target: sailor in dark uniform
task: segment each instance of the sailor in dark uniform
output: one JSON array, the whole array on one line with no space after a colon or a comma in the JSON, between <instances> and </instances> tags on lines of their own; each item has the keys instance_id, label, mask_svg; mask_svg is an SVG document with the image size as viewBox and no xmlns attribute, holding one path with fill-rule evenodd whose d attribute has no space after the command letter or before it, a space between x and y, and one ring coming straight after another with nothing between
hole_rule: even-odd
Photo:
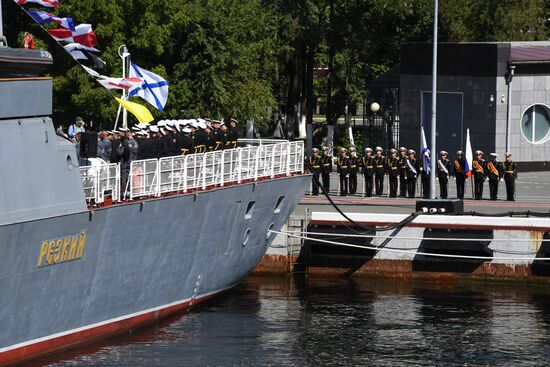
<instances>
[{"instance_id":1,"label":"sailor in dark uniform","mask_svg":"<svg viewBox=\"0 0 550 367\"><path fill-rule=\"evenodd\" d=\"M478 150L476 153L475 159L473 161L473 167L472 167L474 179L474 196L476 200L482 200L483 194L483 187L486 175L486 163L483 157L483 152Z\"/></svg>"},{"instance_id":2,"label":"sailor in dark uniform","mask_svg":"<svg viewBox=\"0 0 550 367\"><path fill-rule=\"evenodd\" d=\"M190 134L191 134L192 130L188 127L186 126L181 129L180 140L181 138L180 150L180 154L184 155L191 154L193 151L193 140Z\"/></svg>"},{"instance_id":3,"label":"sailor in dark uniform","mask_svg":"<svg viewBox=\"0 0 550 367\"><path fill-rule=\"evenodd\" d=\"M358 158L356 150L354 147L350 147L349 152L350 150L349 165L350 163L349 186L349 193L353 195L357 193L357 176L361 162L359 156Z\"/></svg>"},{"instance_id":4,"label":"sailor in dark uniform","mask_svg":"<svg viewBox=\"0 0 550 367\"><path fill-rule=\"evenodd\" d=\"M132 160L137 160L138 150L138 146L129 129L125 127L122 127L118 129L122 133L121 138L121 144L118 146L117 151L120 158L120 167L121 187L123 192L125 192L129 189L128 185L128 181L130 170Z\"/></svg>"},{"instance_id":5,"label":"sailor in dark uniform","mask_svg":"<svg viewBox=\"0 0 550 367\"><path fill-rule=\"evenodd\" d=\"M340 181L340 196L347 196L348 192L349 176L350 170L349 163L350 165L349 158L347 155L347 148L341 148L341 153L337 161L337 170L339 175Z\"/></svg>"},{"instance_id":6,"label":"sailor in dark uniform","mask_svg":"<svg viewBox=\"0 0 550 367\"><path fill-rule=\"evenodd\" d=\"M222 126L223 122L218 120L212 120L212 122L211 127L212 125L211 134L211 146L213 151L223 150L225 147L225 143L226 139L224 131L222 130Z\"/></svg>"},{"instance_id":7,"label":"sailor in dark uniform","mask_svg":"<svg viewBox=\"0 0 550 367\"><path fill-rule=\"evenodd\" d=\"M423 152L423 155L419 161L420 168L421 182L422 194L422 198L426 199L430 198L430 183L431 167L429 167L430 163L430 155L429 157L430 152L427 150Z\"/></svg>"},{"instance_id":8,"label":"sailor in dark uniform","mask_svg":"<svg viewBox=\"0 0 550 367\"><path fill-rule=\"evenodd\" d=\"M498 155L497 153L491 153L490 156L491 156L490 160L486 164L486 172L488 179L489 183L490 197L491 200L497 200L498 196L498 188L499 182L503 175L503 171L501 163L497 161Z\"/></svg>"},{"instance_id":9,"label":"sailor in dark uniform","mask_svg":"<svg viewBox=\"0 0 550 367\"><path fill-rule=\"evenodd\" d=\"M383 149L380 147L376 147L375 151L374 162L375 183L375 187L376 195L383 195L384 177L386 173L386 159L383 155Z\"/></svg>"},{"instance_id":10,"label":"sailor in dark uniform","mask_svg":"<svg viewBox=\"0 0 550 367\"><path fill-rule=\"evenodd\" d=\"M440 151L440 158L437 163L437 176L439 181L440 191L440 198L445 200L448 196L448 181L451 171L451 163L448 157L448 153L445 151Z\"/></svg>"},{"instance_id":11,"label":"sailor in dark uniform","mask_svg":"<svg viewBox=\"0 0 550 367\"><path fill-rule=\"evenodd\" d=\"M151 149L151 141L148 137L146 132L142 131L140 131L136 133L136 137L138 144L138 148L139 146L137 158L139 160L148 159L152 158Z\"/></svg>"},{"instance_id":12,"label":"sailor in dark uniform","mask_svg":"<svg viewBox=\"0 0 550 367\"><path fill-rule=\"evenodd\" d=\"M366 148L364 154L362 158L362 164L361 164L363 172L365 186L364 189L364 195L367 197L371 197L373 193L374 173L374 158L372 155L372 148Z\"/></svg>"},{"instance_id":13,"label":"sailor in dark uniform","mask_svg":"<svg viewBox=\"0 0 550 367\"><path fill-rule=\"evenodd\" d=\"M312 195L318 196L319 192L319 188L318 184L319 180L319 176L321 172L321 165L322 161L319 155L319 150L316 148L312 148L312 155L308 159L309 166L313 175L312 180Z\"/></svg>"},{"instance_id":14,"label":"sailor in dark uniform","mask_svg":"<svg viewBox=\"0 0 550 367\"><path fill-rule=\"evenodd\" d=\"M226 138L225 148L228 149L233 149L237 148L239 134L238 133L238 122L235 118L230 118L229 123L229 128L227 129Z\"/></svg>"},{"instance_id":15,"label":"sailor in dark uniform","mask_svg":"<svg viewBox=\"0 0 550 367\"><path fill-rule=\"evenodd\" d=\"M411 149L408 152L408 157L406 161L406 174L407 192L409 198L414 198L416 189L416 182L420 168L419 162L416 158L416 152Z\"/></svg>"},{"instance_id":16,"label":"sailor in dark uniform","mask_svg":"<svg viewBox=\"0 0 550 367\"><path fill-rule=\"evenodd\" d=\"M466 161L464 158L464 153L460 150L456 152L456 158L453 163L453 172L456 180L457 194L457 199L464 199L464 195L466 176Z\"/></svg>"},{"instance_id":17,"label":"sailor in dark uniform","mask_svg":"<svg viewBox=\"0 0 550 367\"><path fill-rule=\"evenodd\" d=\"M162 139L160 135L160 130L158 126L154 125L153 125L149 127L150 133L150 158L154 158L158 159L161 158L162 154Z\"/></svg>"},{"instance_id":18,"label":"sailor in dark uniform","mask_svg":"<svg viewBox=\"0 0 550 367\"><path fill-rule=\"evenodd\" d=\"M171 127L167 123L164 128L166 134L164 138L165 156L167 157L179 155L179 148L177 142L175 131L175 128Z\"/></svg>"},{"instance_id":19,"label":"sailor in dark uniform","mask_svg":"<svg viewBox=\"0 0 550 367\"><path fill-rule=\"evenodd\" d=\"M515 181L517 177L517 168L516 163L512 159L512 153L506 153L506 159L503 163L503 173L506 186L507 198L508 201L515 201Z\"/></svg>"},{"instance_id":20,"label":"sailor in dark uniform","mask_svg":"<svg viewBox=\"0 0 550 367\"><path fill-rule=\"evenodd\" d=\"M108 138L108 133L105 131L101 131L99 134L99 138L97 144L97 156L105 161L105 163L110 163L110 161L112 145L111 141Z\"/></svg>"},{"instance_id":21,"label":"sailor in dark uniform","mask_svg":"<svg viewBox=\"0 0 550 367\"><path fill-rule=\"evenodd\" d=\"M399 160L398 164L399 178L399 187L400 197L406 197L407 195L406 178L406 166L407 154L407 150L404 146L399 149Z\"/></svg>"},{"instance_id":22,"label":"sailor in dark uniform","mask_svg":"<svg viewBox=\"0 0 550 367\"><path fill-rule=\"evenodd\" d=\"M208 138L208 136L206 130L207 126L204 120L200 120L197 125L197 128L194 134L194 153L205 153L207 148Z\"/></svg>"},{"instance_id":23,"label":"sailor in dark uniform","mask_svg":"<svg viewBox=\"0 0 550 367\"><path fill-rule=\"evenodd\" d=\"M397 155L397 150L392 148L390 151L390 156L387 161L388 174L389 178L389 198L396 198L397 196L398 185L399 175L399 159Z\"/></svg>"},{"instance_id":24,"label":"sailor in dark uniform","mask_svg":"<svg viewBox=\"0 0 550 367\"><path fill-rule=\"evenodd\" d=\"M321 169L322 184L324 189L327 194L330 192L330 176L333 168L332 165L333 160L328 147L322 147L323 153L321 158L322 162L322 171Z\"/></svg>"}]
</instances>

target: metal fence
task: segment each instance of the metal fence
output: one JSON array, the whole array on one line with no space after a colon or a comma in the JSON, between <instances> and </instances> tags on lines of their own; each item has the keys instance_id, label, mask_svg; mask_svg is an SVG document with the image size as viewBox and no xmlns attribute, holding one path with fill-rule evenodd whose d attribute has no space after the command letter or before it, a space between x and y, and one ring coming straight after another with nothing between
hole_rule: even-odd
<instances>
[{"instance_id":1,"label":"metal fence","mask_svg":"<svg viewBox=\"0 0 550 367\"><path fill-rule=\"evenodd\" d=\"M302 141L291 142L279 140L275 143L254 141L254 143L242 148L196 154L135 161L131 162L128 180L125 188L115 189L120 187L120 167L116 164L112 164L95 167L81 167L81 175L86 199L98 203L104 202L105 193L110 193L114 201L119 201L121 190L124 194L122 198L134 199L158 196L169 193L179 192L183 193L196 189L204 189L215 186L223 186L230 183L239 183L249 180L255 180L303 172L304 145ZM113 177L113 169L117 171Z\"/></svg>"}]
</instances>

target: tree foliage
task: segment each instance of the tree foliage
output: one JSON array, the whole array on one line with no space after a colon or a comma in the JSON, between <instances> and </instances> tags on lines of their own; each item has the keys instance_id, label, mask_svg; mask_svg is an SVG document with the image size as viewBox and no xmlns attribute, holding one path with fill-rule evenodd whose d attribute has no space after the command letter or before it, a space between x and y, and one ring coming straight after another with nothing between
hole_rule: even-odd
<instances>
[{"instance_id":1,"label":"tree foliage","mask_svg":"<svg viewBox=\"0 0 550 367\"><path fill-rule=\"evenodd\" d=\"M121 74L121 64L117 50L122 43L128 46L134 62L165 77L170 82L170 97L164 113L150 108L157 118L179 118L195 116L234 117L241 119L269 120L271 113L287 115L287 121L298 121L300 115L307 113L308 98L313 98L324 110L329 109L332 122L344 114L346 104L352 107L362 100L366 83L385 72L398 62L400 45L405 42L431 42L434 0L126 0L63 0L58 15L73 17L77 23L89 23L94 26L107 67L99 71L105 75L116 76ZM440 0L440 42L548 40L550 33L548 14L550 5L544 0ZM55 118L58 123L67 124L77 114L109 127L115 118L117 107L113 93L104 89L87 75L63 49L25 15L14 2L8 0L4 6L8 37L12 46L21 39L22 32L31 31L54 56L55 65L49 72L54 78L54 100ZM330 66L328 73L319 73L310 81L312 71ZM308 93L309 82L314 84L313 90Z\"/></svg>"}]
</instances>

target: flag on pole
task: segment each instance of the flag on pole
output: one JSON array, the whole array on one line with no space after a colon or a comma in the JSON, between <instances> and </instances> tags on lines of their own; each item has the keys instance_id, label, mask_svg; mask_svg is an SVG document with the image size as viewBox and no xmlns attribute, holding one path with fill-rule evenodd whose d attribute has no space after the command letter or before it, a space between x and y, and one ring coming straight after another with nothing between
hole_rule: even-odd
<instances>
[{"instance_id":1,"label":"flag on pole","mask_svg":"<svg viewBox=\"0 0 550 367\"><path fill-rule=\"evenodd\" d=\"M467 129L466 142L466 152L465 173L468 178L472 175L473 159L473 155L471 146L470 135L469 129Z\"/></svg>"},{"instance_id":2,"label":"flag on pole","mask_svg":"<svg viewBox=\"0 0 550 367\"><path fill-rule=\"evenodd\" d=\"M134 88L129 91L129 96L136 96L140 97L148 102L160 111L163 111L163 109L166 104L168 96L168 82L160 76L149 71L141 68L132 62L131 64L129 76L133 78L140 78L144 81L142 85Z\"/></svg>"},{"instance_id":3,"label":"flag on pole","mask_svg":"<svg viewBox=\"0 0 550 367\"><path fill-rule=\"evenodd\" d=\"M70 43L62 47L76 60L92 61L93 67L97 69L100 69L106 66L106 63L96 55L100 53L100 50L92 47L88 47L77 43Z\"/></svg>"},{"instance_id":4,"label":"flag on pole","mask_svg":"<svg viewBox=\"0 0 550 367\"><path fill-rule=\"evenodd\" d=\"M60 5L59 0L16 0L17 4L22 5L30 3L34 3L45 7L51 7L49 8L57 7Z\"/></svg>"},{"instance_id":5,"label":"flag on pole","mask_svg":"<svg viewBox=\"0 0 550 367\"><path fill-rule=\"evenodd\" d=\"M123 101L123 100L115 97L119 104L136 117L140 123L149 123L155 119L151 114L149 110L145 107L137 103L127 101Z\"/></svg>"},{"instance_id":6,"label":"flag on pole","mask_svg":"<svg viewBox=\"0 0 550 367\"><path fill-rule=\"evenodd\" d=\"M425 134L423 125L421 125L421 152L423 167L423 171L425 175L425 176L429 176L431 168L430 163L430 150L428 149Z\"/></svg>"},{"instance_id":7,"label":"flag on pole","mask_svg":"<svg viewBox=\"0 0 550 367\"><path fill-rule=\"evenodd\" d=\"M62 42L73 43L77 43L87 47L93 47L97 46L97 38L90 24L80 24L75 27L75 32L68 29L56 29L48 30L48 32L52 37L58 41Z\"/></svg>"},{"instance_id":8,"label":"flag on pole","mask_svg":"<svg viewBox=\"0 0 550 367\"><path fill-rule=\"evenodd\" d=\"M45 11L39 10L29 10L28 13L37 23L42 24L46 24L54 22L63 27L72 31L76 31L74 22L73 18L60 18L49 13Z\"/></svg>"},{"instance_id":9,"label":"flag on pole","mask_svg":"<svg viewBox=\"0 0 550 367\"><path fill-rule=\"evenodd\" d=\"M107 89L122 89L127 90L131 88L139 86L143 84L143 80L139 78L118 78L108 77L100 74L94 70L86 66L82 65L85 71L97 80L101 84Z\"/></svg>"}]
</instances>

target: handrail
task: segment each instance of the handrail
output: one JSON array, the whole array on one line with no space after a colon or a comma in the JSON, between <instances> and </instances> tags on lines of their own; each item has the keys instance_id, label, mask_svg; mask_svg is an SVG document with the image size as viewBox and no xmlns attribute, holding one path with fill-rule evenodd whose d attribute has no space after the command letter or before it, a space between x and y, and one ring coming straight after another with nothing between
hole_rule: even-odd
<instances>
[{"instance_id":1,"label":"handrail","mask_svg":"<svg viewBox=\"0 0 550 367\"><path fill-rule=\"evenodd\" d=\"M303 173L303 165L304 143L300 141L289 142L283 140L273 144L262 144L232 149L187 155L174 156L157 159L137 160L131 162L129 175L123 198L132 200L149 197L155 197L171 193L185 193L191 190L204 190L208 188L217 186L222 187L232 183L238 184L248 180L258 181L259 179L272 178L283 175L288 176L294 173ZM80 167L81 176L86 200L98 204L103 203L106 195L110 195L113 201L120 201L120 164L105 164L105 165Z\"/></svg>"}]
</instances>

